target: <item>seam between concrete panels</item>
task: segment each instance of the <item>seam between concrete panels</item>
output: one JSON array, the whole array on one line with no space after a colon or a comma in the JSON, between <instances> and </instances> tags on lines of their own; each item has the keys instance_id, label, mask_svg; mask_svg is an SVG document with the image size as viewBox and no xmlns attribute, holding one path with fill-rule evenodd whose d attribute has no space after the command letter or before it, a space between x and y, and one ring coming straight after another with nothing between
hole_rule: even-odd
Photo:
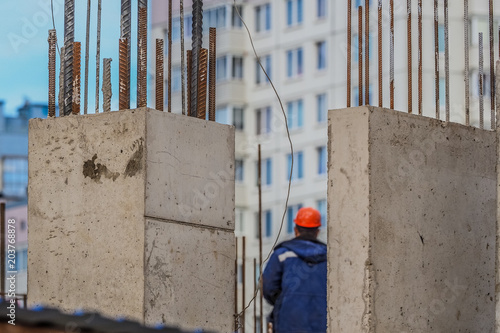
<instances>
[{"instance_id":1,"label":"seam between concrete panels","mask_svg":"<svg viewBox=\"0 0 500 333\"><path fill-rule=\"evenodd\" d=\"M204 225L193 223L180 221L176 221L168 219L160 218L161 217L151 216L145 215L145 218L148 219L154 220L158 222L159 222L182 225L198 228L203 229L207 229L212 230L221 231L229 233L234 233L234 229L224 228L220 228L212 226Z\"/></svg>"},{"instance_id":2,"label":"seam between concrete panels","mask_svg":"<svg viewBox=\"0 0 500 333\"><path fill-rule=\"evenodd\" d=\"M364 287L367 293L365 301L366 303L365 316L367 316L368 332L375 332L376 317L374 304L376 279L375 278L375 269L373 268L372 257L372 236L373 232L372 215L372 209L370 208L372 200L372 179L371 175L372 155L372 143L373 145L372 136L372 117L375 108L370 106L366 108L367 110L367 114L366 121L368 121L367 132L367 138L368 145L367 149L368 159L367 164L368 190L368 255L368 260L365 264L365 282L368 284Z\"/></svg>"},{"instance_id":3,"label":"seam between concrete panels","mask_svg":"<svg viewBox=\"0 0 500 333\"><path fill-rule=\"evenodd\" d=\"M144 230L143 239L143 244L145 251L146 249L146 236L147 228L145 227L146 223L146 208L147 192L148 162L148 141L148 128L149 120L148 122L149 113L146 108L144 118L144 154L143 159L140 163L144 163L144 167L143 196L143 207L144 225L143 232ZM143 250L143 285L143 303L142 305L143 309L142 314L143 318L142 319L144 325L146 322L146 293L147 283L146 279L147 261L146 257L147 253Z\"/></svg>"}]
</instances>

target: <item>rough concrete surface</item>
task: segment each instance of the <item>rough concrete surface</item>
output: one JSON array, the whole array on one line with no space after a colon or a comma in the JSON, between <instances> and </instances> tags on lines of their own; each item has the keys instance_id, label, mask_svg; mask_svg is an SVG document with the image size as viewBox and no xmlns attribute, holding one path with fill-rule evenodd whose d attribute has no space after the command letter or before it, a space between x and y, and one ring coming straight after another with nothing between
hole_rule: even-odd
<instances>
[{"instance_id":1,"label":"rough concrete surface","mask_svg":"<svg viewBox=\"0 0 500 333\"><path fill-rule=\"evenodd\" d=\"M148 253L157 248L145 242L149 209L161 216L155 216L162 226L167 225L165 217L178 203L175 198L186 198L195 185L200 186L211 181L209 173L196 172L190 167L195 164L201 169L219 172L224 161L231 165L234 161L234 129L226 126L149 109L138 109L92 115L71 116L52 119L30 119L29 144L29 191L28 204L29 232L28 281L29 303L52 305L68 311L79 309L95 310L112 317L124 316L144 322L146 310L154 309L155 323L159 313L158 308L145 303L146 288L163 284L155 284L145 263ZM210 283L227 288L212 289L198 297L209 296L197 304L199 315L185 322L203 328L208 321L214 327L225 327L218 319L221 311L229 309L225 316L231 320L234 302L233 285L225 282L234 280L233 263L225 270L220 269L221 260L234 251L234 172L225 181L214 201L221 200L227 204L223 209L206 210L206 219L175 228L176 250L188 254L189 261L176 263L179 272L198 272L190 266L201 265L207 269ZM205 138L218 149L208 150L213 155L197 160L202 144L195 145L191 140L192 133L207 133L218 132ZM198 287L187 288L180 274L169 284L179 300L193 298L191 291ZM186 321L186 314L173 307L161 308L162 316L176 323ZM166 250L164 254L156 252L154 259L167 264L179 259ZM179 181L186 177L199 177L196 181L177 183L177 187L167 187L172 179ZM197 236L200 231L207 236L202 247ZM222 234L220 243L213 243L214 233ZM168 295L156 294L157 299L164 301ZM170 247L158 240L158 246ZM231 323L222 331L231 331ZM175 131L177 122L182 130ZM175 167L168 166L174 159Z\"/></svg>"},{"instance_id":2,"label":"rough concrete surface","mask_svg":"<svg viewBox=\"0 0 500 333\"><path fill-rule=\"evenodd\" d=\"M145 291L145 324L167 323L181 326L187 329L203 328L217 332L230 332L234 321L231 314L234 310L234 269L235 251L234 233L225 230L204 228L168 221L157 220L148 218L146 222L146 242Z\"/></svg>"},{"instance_id":3,"label":"rough concrete surface","mask_svg":"<svg viewBox=\"0 0 500 333\"><path fill-rule=\"evenodd\" d=\"M330 110L329 231L329 328L335 332L495 332L495 245L496 223L496 142L495 133L455 124L446 124L436 120L373 107L362 107L346 110Z\"/></svg>"}]
</instances>

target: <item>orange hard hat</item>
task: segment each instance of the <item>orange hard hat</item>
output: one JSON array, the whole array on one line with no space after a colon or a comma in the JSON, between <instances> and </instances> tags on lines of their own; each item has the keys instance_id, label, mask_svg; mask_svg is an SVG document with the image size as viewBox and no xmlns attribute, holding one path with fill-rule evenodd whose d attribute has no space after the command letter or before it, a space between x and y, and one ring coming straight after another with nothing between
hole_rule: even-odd
<instances>
[{"instance_id":1,"label":"orange hard hat","mask_svg":"<svg viewBox=\"0 0 500 333\"><path fill-rule=\"evenodd\" d=\"M320 227L321 225L321 215L319 211L311 207L306 207L299 209L299 210L294 221L297 226L308 228L313 228Z\"/></svg>"}]
</instances>

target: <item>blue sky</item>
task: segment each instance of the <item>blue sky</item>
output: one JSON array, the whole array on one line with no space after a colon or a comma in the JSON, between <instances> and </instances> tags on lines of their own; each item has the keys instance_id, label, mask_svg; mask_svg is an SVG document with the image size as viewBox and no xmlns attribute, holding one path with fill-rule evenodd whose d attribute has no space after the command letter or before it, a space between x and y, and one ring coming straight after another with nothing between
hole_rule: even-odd
<instances>
[{"instance_id":1,"label":"blue sky","mask_svg":"<svg viewBox=\"0 0 500 333\"><path fill-rule=\"evenodd\" d=\"M2 19L0 23L0 100L5 101L5 114L14 114L18 107L22 105L27 97L32 102L47 103L48 97L48 31L53 26L50 6L51 0L23 0L21 1L1 1L0 8ZM113 103L111 108L116 110L118 103L118 42L120 30L120 0L102 0L101 56L101 80L102 78L102 58L112 58ZM95 109L95 85L97 6L97 0L92 0L92 4L89 67L89 113L93 113ZM87 0L76 0L75 41L82 41L82 111L83 109L83 94L85 42L87 4ZM63 43L64 6L64 0L53 0L54 15L57 32L59 47ZM136 48L132 46L132 77L134 77ZM132 82L132 106L135 106L134 82ZM136 36L136 31L134 23L132 36ZM57 68L57 77L59 72L59 58ZM102 111L102 92L100 99ZM137 17L133 15L133 23Z\"/></svg>"}]
</instances>

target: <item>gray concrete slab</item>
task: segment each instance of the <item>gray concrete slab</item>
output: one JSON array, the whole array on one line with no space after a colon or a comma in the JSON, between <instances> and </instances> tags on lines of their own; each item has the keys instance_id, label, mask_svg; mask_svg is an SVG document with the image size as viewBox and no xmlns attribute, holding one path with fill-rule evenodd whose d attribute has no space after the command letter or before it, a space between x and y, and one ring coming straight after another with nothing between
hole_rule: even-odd
<instances>
[{"instance_id":1,"label":"gray concrete slab","mask_svg":"<svg viewBox=\"0 0 500 333\"><path fill-rule=\"evenodd\" d=\"M223 180L214 178L224 165L234 168L234 131L232 127L149 109L139 109L90 115L30 120L29 145L29 186L28 207L29 229L28 283L29 303L56 306L67 311L79 309L95 310L112 317L126 317L152 324L161 322L207 328L206 324L226 332L232 331L234 302L233 284L227 281L234 281L234 203L234 173L228 173ZM194 187L202 188L213 181L220 183L217 195L211 198L214 208L202 207L203 219L198 211L191 213L191 220L180 215L177 206L192 196ZM149 215L156 215L153 221L161 221L159 231L170 233L176 252L171 254L169 245L151 235ZM174 277L161 282L153 273L161 272L147 260L153 251L155 262L176 267ZM155 306L150 303L153 298L144 298L151 292L161 305L168 301L167 307ZM187 310L186 300L194 300L196 313ZM175 299L170 299L169 289L161 288L166 285L175 291ZM167 226L165 217L171 217L170 221L184 224ZM182 261L175 254L182 252L188 260ZM152 243L145 243L146 234L153 238ZM157 253L158 247L169 250ZM201 142L209 142L206 149ZM189 289L187 281L193 284Z\"/></svg>"},{"instance_id":2,"label":"gray concrete slab","mask_svg":"<svg viewBox=\"0 0 500 333\"><path fill-rule=\"evenodd\" d=\"M448 124L432 119L371 107L361 107L348 110L330 110L329 188L329 330L336 332L494 332L495 321L496 153L495 133L455 124Z\"/></svg>"}]
</instances>

